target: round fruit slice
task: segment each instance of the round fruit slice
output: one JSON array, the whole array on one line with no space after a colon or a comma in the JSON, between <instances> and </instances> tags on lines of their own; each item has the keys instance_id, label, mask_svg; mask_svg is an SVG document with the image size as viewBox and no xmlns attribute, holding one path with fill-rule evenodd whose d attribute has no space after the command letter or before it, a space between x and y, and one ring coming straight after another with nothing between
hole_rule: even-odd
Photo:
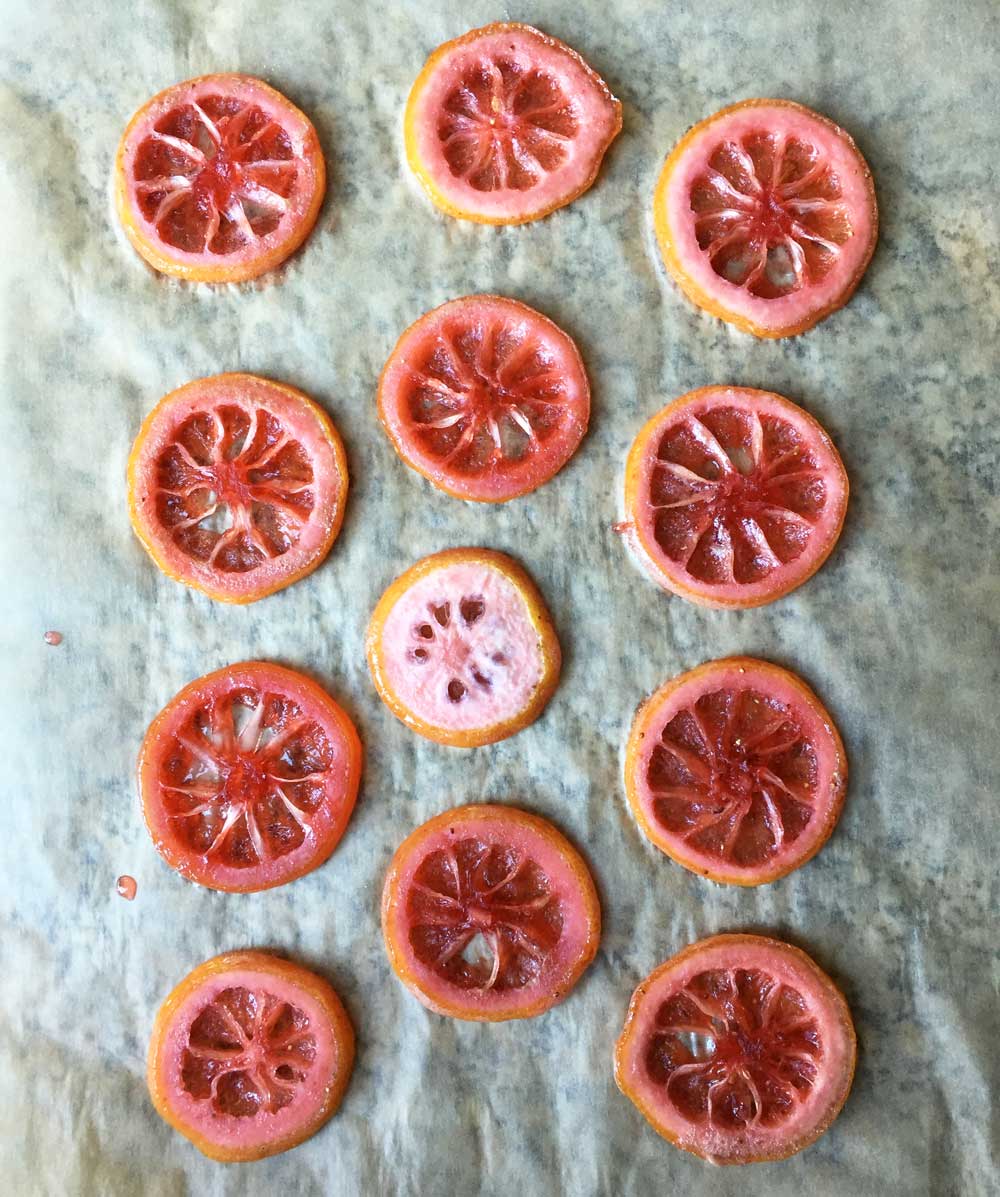
<instances>
[{"instance_id":1,"label":"round fruit slice","mask_svg":"<svg viewBox=\"0 0 1000 1197\"><path fill-rule=\"evenodd\" d=\"M844 1104L853 1081L857 1039L845 1000L830 978L802 951L778 940L747 934L727 934L695 942L657 968L635 989L615 1052L615 1074L618 1085L660 1134L681 1148L717 1164L740 1164L785 1159L810 1145L830 1126Z\"/></svg>"},{"instance_id":2,"label":"round fruit slice","mask_svg":"<svg viewBox=\"0 0 1000 1197\"><path fill-rule=\"evenodd\" d=\"M194 381L166 395L145 419L128 462L129 505L133 529L164 573L221 601L245 604L277 591L312 572L323 561L338 533L343 519L348 482L346 459L341 438L326 413L297 389L248 374L233 373Z\"/></svg>"},{"instance_id":3,"label":"round fruit slice","mask_svg":"<svg viewBox=\"0 0 1000 1197\"><path fill-rule=\"evenodd\" d=\"M410 92L403 124L408 163L434 203L450 216L490 224L518 224L537 219L573 201L593 184L607 149L622 127L621 106L602 79L568 46L523 23L496 23L470 32L439 47L428 60Z\"/></svg>"},{"instance_id":4,"label":"round fruit slice","mask_svg":"<svg viewBox=\"0 0 1000 1197\"><path fill-rule=\"evenodd\" d=\"M189 684L167 704L149 727L139 755L138 778L144 816L155 845L168 864L190 880L220 891L257 891L277 886L313 870L328 858L342 837L356 801L363 754L356 730L344 710L314 682L293 670L263 662L251 662L222 668Z\"/></svg>"},{"instance_id":5,"label":"round fruit slice","mask_svg":"<svg viewBox=\"0 0 1000 1197\"><path fill-rule=\"evenodd\" d=\"M664 588L703 606L740 608L760 606L785 595L811 577L828 557L840 536L850 488L843 464L827 433L810 415L780 395L745 388L705 387L675 400L647 422L631 448L626 466L625 505L628 520L619 527L647 573Z\"/></svg>"},{"instance_id":6,"label":"round fruit slice","mask_svg":"<svg viewBox=\"0 0 1000 1197\"><path fill-rule=\"evenodd\" d=\"M699 307L761 338L778 338L804 332L847 302L867 267L877 241L878 217L870 169L849 135L831 121L798 104L786 100L752 99L727 108L693 127L674 148L663 167L654 197L654 226L667 269L687 296Z\"/></svg>"},{"instance_id":7,"label":"round fruit slice","mask_svg":"<svg viewBox=\"0 0 1000 1197\"><path fill-rule=\"evenodd\" d=\"M500 503L538 488L562 468L576 450L587 428L590 409L589 383L579 353L570 337L544 316L519 301L482 294L451 301L420 318L401 336L382 373L378 393L379 416L399 456L441 490L462 499Z\"/></svg>"},{"instance_id":8,"label":"round fruit slice","mask_svg":"<svg viewBox=\"0 0 1000 1197\"><path fill-rule=\"evenodd\" d=\"M280 264L302 244L314 225L325 191L325 164L315 131L308 118L279 93L257 79L237 74L217 74L193 79L166 89L147 102L131 120L120 143L115 164L115 202L125 232L140 255L159 272L201 282L234 282L252 279Z\"/></svg>"},{"instance_id":9,"label":"round fruit slice","mask_svg":"<svg viewBox=\"0 0 1000 1197\"><path fill-rule=\"evenodd\" d=\"M793 673L771 664L744 656L710 662L668 681L638 709L627 746L625 776L628 799L640 827L658 848L688 869L719 882L753 886L781 878L813 857L827 840L840 815L846 789L847 765L842 742L829 714L812 691Z\"/></svg>"},{"instance_id":10,"label":"round fruit slice","mask_svg":"<svg viewBox=\"0 0 1000 1197\"><path fill-rule=\"evenodd\" d=\"M373 614L366 640L368 663L379 695L396 717L418 733L442 744L470 747L496 742L515 734L538 717L556 688L561 662L560 646L543 598L526 572L506 554L478 548L457 548L425 557L396 579L381 598Z\"/></svg>"},{"instance_id":11,"label":"round fruit slice","mask_svg":"<svg viewBox=\"0 0 1000 1197\"><path fill-rule=\"evenodd\" d=\"M600 907L594 884L584 861L564 837L545 820L510 806L463 806L434 817L411 834L394 854L383 892L382 923L389 960L400 979L423 1004L437 1013L474 1021L495 1021L536 1016L564 999L595 956L600 938Z\"/></svg>"},{"instance_id":12,"label":"round fruit slice","mask_svg":"<svg viewBox=\"0 0 1000 1197\"><path fill-rule=\"evenodd\" d=\"M338 995L326 981L297 964L260 951L238 951L221 955L200 965L171 992L157 1013L149 1049L147 1079L152 1101L160 1116L210 1158L224 1162L255 1160L286 1151L313 1135L338 1109L353 1068L355 1045L353 1028Z\"/></svg>"}]
</instances>

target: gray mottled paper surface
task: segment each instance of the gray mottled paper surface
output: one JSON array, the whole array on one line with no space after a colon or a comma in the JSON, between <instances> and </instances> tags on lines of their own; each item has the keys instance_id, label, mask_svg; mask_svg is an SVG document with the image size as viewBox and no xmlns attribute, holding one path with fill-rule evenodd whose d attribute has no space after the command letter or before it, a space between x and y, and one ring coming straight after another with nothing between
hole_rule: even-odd
<instances>
[{"instance_id":1,"label":"gray mottled paper surface","mask_svg":"<svg viewBox=\"0 0 1000 1197\"><path fill-rule=\"evenodd\" d=\"M614 1194L984 1194L997 1191L997 806L999 162L998 9L990 2L665 2L412 3L6 3L2 18L3 586L4 740L0 989L0 1165L9 1194ZM784 1164L717 1171L663 1143L614 1087L609 1057L632 987L654 966L693 937L735 928L774 931L809 949L846 990L861 1046L855 1088L836 1126L810 1151ZM853 133L874 170L884 231L870 271L848 308L797 340L761 343L695 311L666 279L651 237L650 196L663 156L687 126L727 103L753 95L791 96L831 116ZM225 663L253 656L307 668L352 712L368 748L362 795L343 845L319 872L273 893L227 897L185 883L158 858L142 824L131 774L146 723L185 682ZM713 381L770 387L802 403L829 428L851 472L852 500L840 547L812 582L775 606L745 613L708 612L663 595L634 572L614 534L625 451L642 422L672 396ZM142 417L163 393L194 377L236 368L298 384L330 411L347 441L353 486L344 530L327 563L307 580L246 610L217 605L162 577L128 528L123 466ZM708 885L646 844L627 811L620 778L623 741L636 703L670 674L732 651L761 655L799 670L828 703L847 741L852 777L844 818L821 856L790 877L754 892ZM606 931L598 959L566 1003L531 1023L480 1027L430 1015L394 981L376 921L381 878L394 847L413 826L457 801L514 800L550 817L586 851L603 895ZM313 237L280 275L258 285L216 289L182 285L151 274L118 235L109 205L110 161L126 119L155 90L198 73L236 69L266 77L312 115L329 160L330 192ZM359 1033L358 1065L340 1115L306 1146L255 1166L212 1165L152 1112L142 1070L156 1005L194 964L229 947L276 948L320 969L342 992ZM472 291L500 291L539 307L577 338L593 381L593 428L572 465L538 493L496 509L453 501L400 464L374 419L374 381L400 330L432 305ZM400 115L407 90L428 52L442 40L502 16L532 21L578 48L624 101L625 126L594 189L571 207L528 227L498 230L446 220L415 192L400 161ZM464 542L507 549L526 563L549 600L566 654L563 682L542 720L513 739L469 754L412 736L378 703L362 657L366 618L387 581L420 554ZM139 879L134 904L113 892L119 872ZM66 635L58 649L41 641L49 627Z\"/></svg>"}]
</instances>

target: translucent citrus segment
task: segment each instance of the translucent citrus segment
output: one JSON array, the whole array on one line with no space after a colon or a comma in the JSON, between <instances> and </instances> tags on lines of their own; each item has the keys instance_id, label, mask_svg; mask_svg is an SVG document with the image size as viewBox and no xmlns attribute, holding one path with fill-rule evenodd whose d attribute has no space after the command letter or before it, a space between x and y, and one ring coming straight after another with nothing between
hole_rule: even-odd
<instances>
[{"instance_id":1,"label":"translucent citrus segment","mask_svg":"<svg viewBox=\"0 0 1000 1197\"><path fill-rule=\"evenodd\" d=\"M752 934L719 935L693 944L657 968L635 990L615 1052L616 1083L660 1134L681 1148L717 1164L741 1164L784 1159L806 1148L825 1132L842 1108L852 1084L856 1054L855 1030L845 1000L832 981L803 951L779 941Z\"/></svg>"},{"instance_id":2,"label":"translucent citrus segment","mask_svg":"<svg viewBox=\"0 0 1000 1197\"><path fill-rule=\"evenodd\" d=\"M157 1014L149 1048L147 1079L153 1103L159 1115L209 1157L223 1162L252 1161L288 1150L314 1134L337 1110L351 1075L355 1051L354 1032L340 999L325 980L294 963L259 951L239 951L219 956L199 966L170 993Z\"/></svg>"},{"instance_id":3,"label":"translucent citrus segment","mask_svg":"<svg viewBox=\"0 0 1000 1197\"><path fill-rule=\"evenodd\" d=\"M401 336L380 377L378 403L381 420L399 456L439 488L459 498L499 503L534 490L550 479L572 456L586 431L590 412L590 389L583 363L572 339L543 315L514 300L481 294L451 301L423 316Z\"/></svg>"},{"instance_id":4,"label":"translucent citrus segment","mask_svg":"<svg viewBox=\"0 0 1000 1197\"><path fill-rule=\"evenodd\" d=\"M411 729L438 742L467 748L508 738L536 719L556 688L561 660L558 639L540 593L526 572L507 555L483 549L464 548L443 551L418 561L389 587L375 609L367 635L368 661L377 690L389 709Z\"/></svg>"},{"instance_id":5,"label":"translucent citrus segment","mask_svg":"<svg viewBox=\"0 0 1000 1197\"><path fill-rule=\"evenodd\" d=\"M128 462L128 490L132 526L155 562L169 576L224 602L248 603L287 586L314 570L327 554L342 524L348 483L346 458L340 436L326 413L297 389L248 374L225 374L192 382L165 396L144 421Z\"/></svg>"},{"instance_id":6,"label":"translucent citrus segment","mask_svg":"<svg viewBox=\"0 0 1000 1197\"><path fill-rule=\"evenodd\" d=\"M660 586L691 601L710 607L754 607L774 601L808 580L831 554L843 526L849 491L848 477L838 452L824 429L805 411L781 396L751 388L705 387L676 399L647 422L632 446L626 465L625 505L627 520L621 527L641 566Z\"/></svg>"},{"instance_id":7,"label":"translucent citrus segment","mask_svg":"<svg viewBox=\"0 0 1000 1197\"><path fill-rule=\"evenodd\" d=\"M120 142L115 165L115 202L124 229L135 249L158 271L195 281L232 282L252 279L282 263L306 238L314 225L325 192L325 164L313 124L292 103L260 80L237 74L218 74L192 79L169 88L149 100L133 117Z\"/></svg>"},{"instance_id":8,"label":"translucent citrus segment","mask_svg":"<svg viewBox=\"0 0 1000 1197\"><path fill-rule=\"evenodd\" d=\"M654 196L654 224L665 265L685 293L701 308L759 337L776 338L804 332L848 301L871 259L878 233L877 205L869 167L849 135L828 119L790 101L757 99L727 107L691 129L674 148L663 167Z\"/></svg>"},{"instance_id":9,"label":"translucent citrus segment","mask_svg":"<svg viewBox=\"0 0 1000 1197\"><path fill-rule=\"evenodd\" d=\"M313 681L294 671L262 661L226 667L191 683L176 695L150 725L140 753L138 778L144 816L155 845L169 865L190 880L217 890L258 892L300 877L325 862L341 839L354 807L361 773L362 749L356 730L345 711Z\"/></svg>"},{"instance_id":10,"label":"translucent citrus segment","mask_svg":"<svg viewBox=\"0 0 1000 1197\"><path fill-rule=\"evenodd\" d=\"M522 23L497 23L470 32L439 47L428 60L409 94L404 123L407 162L435 204L450 216L490 224L517 224L535 220L574 200L593 184L607 149L622 127L621 107L604 82L570 47Z\"/></svg>"},{"instance_id":11,"label":"translucent citrus segment","mask_svg":"<svg viewBox=\"0 0 1000 1197\"><path fill-rule=\"evenodd\" d=\"M708 663L664 683L637 711L627 746L625 772L627 796L640 827L655 845L683 866L714 881L749 886L770 882L795 870L819 851L839 819L846 789L847 764L842 742L829 713L800 678L777 666L747 657L734 657Z\"/></svg>"},{"instance_id":12,"label":"translucent citrus segment","mask_svg":"<svg viewBox=\"0 0 1000 1197\"><path fill-rule=\"evenodd\" d=\"M401 980L425 1006L438 1013L469 1020L494 1021L535 1016L565 998L596 954L600 936L600 907L592 879L582 858L562 835L545 820L512 807L485 805L461 807L438 816L413 832L395 854L383 889L382 926L390 962Z\"/></svg>"}]
</instances>

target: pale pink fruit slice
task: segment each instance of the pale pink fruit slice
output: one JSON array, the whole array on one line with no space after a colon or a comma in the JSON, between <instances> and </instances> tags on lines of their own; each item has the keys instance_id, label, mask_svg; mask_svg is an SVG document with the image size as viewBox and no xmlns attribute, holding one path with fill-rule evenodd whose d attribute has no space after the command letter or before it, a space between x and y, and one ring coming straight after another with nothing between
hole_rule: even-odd
<instances>
[{"instance_id":1,"label":"pale pink fruit slice","mask_svg":"<svg viewBox=\"0 0 1000 1197\"><path fill-rule=\"evenodd\" d=\"M615 1054L616 1081L661 1135L688 1151L719 1164L739 1164L787 1158L815 1141L833 1123L851 1089L856 1055L856 1038L849 1010L835 985L804 952L779 941L750 934L719 935L691 945L654 971L635 991Z\"/></svg>"},{"instance_id":2,"label":"pale pink fruit slice","mask_svg":"<svg viewBox=\"0 0 1000 1197\"><path fill-rule=\"evenodd\" d=\"M274 267L296 250L314 226L325 189L325 165L314 128L307 117L278 92L256 79L234 73L199 77L166 89L143 106L131 121L123 137L116 160L116 201L124 229L137 250L158 270L196 281L216 282L249 280Z\"/></svg>"},{"instance_id":3,"label":"pale pink fruit slice","mask_svg":"<svg viewBox=\"0 0 1000 1197\"><path fill-rule=\"evenodd\" d=\"M795 103L778 100L750 100L723 110L692 128L670 155L661 174L654 201L655 226L666 265L690 298L707 310L762 338L793 335L809 328L848 300L868 265L876 243L878 219L874 191L868 165L847 133L829 120Z\"/></svg>"},{"instance_id":4,"label":"pale pink fruit slice","mask_svg":"<svg viewBox=\"0 0 1000 1197\"><path fill-rule=\"evenodd\" d=\"M493 742L513 734L537 717L554 689L560 665L559 644L540 595L528 575L506 555L479 549L455 549L424 558L393 583L375 609L368 635L368 658L376 685L389 708L411 728L439 742L467 746Z\"/></svg>"},{"instance_id":5,"label":"pale pink fruit slice","mask_svg":"<svg viewBox=\"0 0 1000 1197\"><path fill-rule=\"evenodd\" d=\"M423 316L404 333L385 366L379 385L379 415L399 455L438 487L458 498L499 503L534 490L550 479L572 456L586 431L590 409L590 388L581 358L571 338L547 318L518 301L481 294L451 301Z\"/></svg>"},{"instance_id":6,"label":"pale pink fruit slice","mask_svg":"<svg viewBox=\"0 0 1000 1197\"><path fill-rule=\"evenodd\" d=\"M535 220L572 201L593 183L608 147L621 128L621 106L598 75L570 47L522 23L497 23L471 32L440 47L431 56L411 90L404 121L408 162L434 202L452 216L486 223L515 224Z\"/></svg>"},{"instance_id":7,"label":"pale pink fruit slice","mask_svg":"<svg viewBox=\"0 0 1000 1197\"><path fill-rule=\"evenodd\" d=\"M829 715L815 694L795 675L775 665L745 656L710 662L669 681L645 702L636 715L626 753L626 787L631 807L645 833L663 851L689 869L719 882L755 886L782 877L810 859L825 843L840 816L846 788L847 765L841 739Z\"/></svg>"},{"instance_id":8,"label":"pale pink fruit slice","mask_svg":"<svg viewBox=\"0 0 1000 1197\"><path fill-rule=\"evenodd\" d=\"M416 830L400 847L391 864L383 893L382 920L387 949L395 971L417 998L435 1012L465 1019L492 1021L535 1016L565 998L596 953L600 936L600 909L593 881L581 857L549 822L516 808L486 805L461 807L438 816Z\"/></svg>"},{"instance_id":9,"label":"pale pink fruit slice","mask_svg":"<svg viewBox=\"0 0 1000 1197\"><path fill-rule=\"evenodd\" d=\"M848 480L839 454L823 428L807 413L780 395L745 388L706 387L679 398L649 420L635 441L626 466L626 522L621 528L648 574L663 587L706 607L753 607L773 601L805 582L828 558L840 534L848 498Z\"/></svg>"},{"instance_id":10,"label":"pale pink fruit slice","mask_svg":"<svg viewBox=\"0 0 1000 1197\"><path fill-rule=\"evenodd\" d=\"M239 951L217 957L199 966L174 989L158 1012L151 1039L147 1075L151 1096L158 1113L209 1157L227 1162L258 1159L289 1149L314 1133L337 1109L347 1085L354 1061L354 1031L336 992L323 979L292 962L257 951Z\"/></svg>"}]
</instances>

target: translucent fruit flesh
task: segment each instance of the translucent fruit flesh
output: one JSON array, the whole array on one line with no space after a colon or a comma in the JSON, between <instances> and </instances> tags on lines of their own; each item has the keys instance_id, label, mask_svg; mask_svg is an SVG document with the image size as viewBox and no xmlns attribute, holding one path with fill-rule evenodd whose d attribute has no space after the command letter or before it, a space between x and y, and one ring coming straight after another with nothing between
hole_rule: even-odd
<instances>
[{"instance_id":1,"label":"translucent fruit flesh","mask_svg":"<svg viewBox=\"0 0 1000 1197\"><path fill-rule=\"evenodd\" d=\"M680 1147L720 1164L737 1164L786 1158L813 1142L834 1120L849 1092L854 1069L855 1037L846 1003L831 981L803 952L779 941L751 935L721 935L693 944L654 971L635 991L615 1054L616 1080L658 1132Z\"/></svg>"},{"instance_id":2,"label":"translucent fruit flesh","mask_svg":"<svg viewBox=\"0 0 1000 1197\"><path fill-rule=\"evenodd\" d=\"M690 197L699 246L710 260L713 270L721 277L764 299L778 298L826 278L852 233L851 216L844 204L841 183L813 146L783 134L761 131L735 141L723 141L709 158L707 169L695 179Z\"/></svg>"},{"instance_id":3,"label":"translucent fruit flesh","mask_svg":"<svg viewBox=\"0 0 1000 1197\"><path fill-rule=\"evenodd\" d=\"M438 47L412 88L404 120L408 162L434 202L451 216L488 223L515 224L536 219L572 201L592 184L608 147L621 128L621 107L603 82L572 49L528 26L516 23L495 23Z\"/></svg>"},{"instance_id":4,"label":"translucent fruit flesh","mask_svg":"<svg viewBox=\"0 0 1000 1197\"><path fill-rule=\"evenodd\" d=\"M383 893L382 922L391 963L401 979L430 1010L460 1018L490 1021L534 1016L564 998L595 954L600 932L600 911L590 874L578 854L548 822L515 808L486 805L449 810L420 827L401 846L394 857Z\"/></svg>"},{"instance_id":5,"label":"translucent fruit flesh","mask_svg":"<svg viewBox=\"0 0 1000 1197\"><path fill-rule=\"evenodd\" d=\"M723 1130L736 1131L758 1122L764 1126L779 1126L814 1085L822 1049L818 1027L799 991L756 968L700 972L659 1007L655 1030L646 1047L646 1067L651 1078L664 1087L667 1098L691 1121L708 1120Z\"/></svg>"},{"instance_id":6,"label":"translucent fruit flesh","mask_svg":"<svg viewBox=\"0 0 1000 1197\"><path fill-rule=\"evenodd\" d=\"M667 268L689 297L704 309L760 337L790 336L808 329L847 301L868 265L877 237L877 209L868 166L848 135L827 119L787 100L750 100L723 110L692 128L671 152L661 174L654 201L655 228Z\"/></svg>"},{"instance_id":7,"label":"translucent fruit flesh","mask_svg":"<svg viewBox=\"0 0 1000 1197\"><path fill-rule=\"evenodd\" d=\"M638 712L630 738L626 768L629 799L645 831L661 849L688 868L719 881L750 885L771 881L795 869L818 851L838 818L846 785L846 765L840 740L825 710L799 679L776 667L744 657L707 664L667 684Z\"/></svg>"},{"instance_id":8,"label":"translucent fruit flesh","mask_svg":"<svg viewBox=\"0 0 1000 1197\"><path fill-rule=\"evenodd\" d=\"M260 662L225 669L191 684L169 704L150 727L140 758L140 785L146 819L158 850L184 875L213 889L259 890L292 880L323 862L339 840L355 803L360 767L360 743L345 713L311 681L283 668Z\"/></svg>"},{"instance_id":9,"label":"translucent fruit flesh","mask_svg":"<svg viewBox=\"0 0 1000 1197\"><path fill-rule=\"evenodd\" d=\"M222 990L202 1010L193 1023L183 1057L182 1085L195 1100L207 1102L219 1114L242 1118L279 1110L293 1102L296 1087L306 1079L316 1057L316 1043L306 1013L262 988L255 990L237 987Z\"/></svg>"},{"instance_id":10,"label":"translucent fruit flesh","mask_svg":"<svg viewBox=\"0 0 1000 1197\"><path fill-rule=\"evenodd\" d=\"M313 468L300 442L287 434L272 413L220 405L191 417L178 428L174 443L164 450L158 461L157 515L179 548L189 555L224 572L245 573L269 559L281 556L296 544L314 508Z\"/></svg>"},{"instance_id":11,"label":"translucent fruit flesh","mask_svg":"<svg viewBox=\"0 0 1000 1197\"><path fill-rule=\"evenodd\" d=\"M590 406L589 385L580 357L571 339L547 319L521 303L495 296L474 296L450 302L423 317L404 334L385 367L378 392L381 419L401 457L440 488L460 498L491 502L504 501L535 489L555 474L573 454L586 430Z\"/></svg>"},{"instance_id":12,"label":"translucent fruit flesh","mask_svg":"<svg viewBox=\"0 0 1000 1197\"><path fill-rule=\"evenodd\" d=\"M159 1114L210 1158L226 1162L258 1159L290 1149L314 1133L330 1118L340 1103L353 1067L355 1034L337 994L322 978L287 960L257 951L240 951L219 956L197 967L167 997L157 1014L150 1043L147 1077L152 1100Z\"/></svg>"},{"instance_id":13,"label":"translucent fruit flesh","mask_svg":"<svg viewBox=\"0 0 1000 1197\"><path fill-rule=\"evenodd\" d=\"M549 881L536 864L507 847L467 838L427 856L416 871L405 906L411 922L410 943L417 958L451 984L463 989L515 991L537 980L543 959L559 939L562 925L558 902L549 885Z\"/></svg>"},{"instance_id":14,"label":"translucent fruit flesh","mask_svg":"<svg viewBox=\"0 0 1000 1197\"><path fill-rule=\"evenodd\" d=\"M835 447L817 422L783 397L751 389L715 387L693 392L676 400L650 421L635 442L627 466L626 505L631 521L632 541L655 581L693 601L716 606L753 606L772 601L809 579L833 549L842 525L849 491L846 474Z\"/></svg>"},{"instance_id":15,"label":"translucent fruit flesh","mask_svg":"<svg viewBox=\"0 0 1000 1197\"><path fill-rule=\"evenodd\" d=\"M256 106L217 94L176 108L159 119L138 150L134 169L141 211L166 244L185 251L227 255L276 230L299 169L288 134Z\"/></svg>"},{"instance_id":16,"label":"translucent fruit flesh","mask_svg":"<svg viewBox=\"0 0 1000 1197\"><path fill-rule=\"evenodd\" d=\"M154 97L136 114L123 137L116 164L116 199L124 226L135 247L158 270L199 281L242 281L272 268L297 248L313 226L325 188L325 169L313 126L302 113L266 84L244 75L217 75L186 81Z\"/></svg>"},{"instance_id":17,"label":"translucent fruit flesh","mask_svg":"<svg viewBox=\"0 0 1000 1197\"><path fill-rule=\"evenodd\" d=\"M147 418L135 443L129 465L129 495L133 526L157 564L171 576L226 602L249 602L290 584L319 565L340 529L347 487L346 461L341 440L327 415L299 391L255 376L234 374L199 380L168 394Z\"/></svg>"}]
</instances>

